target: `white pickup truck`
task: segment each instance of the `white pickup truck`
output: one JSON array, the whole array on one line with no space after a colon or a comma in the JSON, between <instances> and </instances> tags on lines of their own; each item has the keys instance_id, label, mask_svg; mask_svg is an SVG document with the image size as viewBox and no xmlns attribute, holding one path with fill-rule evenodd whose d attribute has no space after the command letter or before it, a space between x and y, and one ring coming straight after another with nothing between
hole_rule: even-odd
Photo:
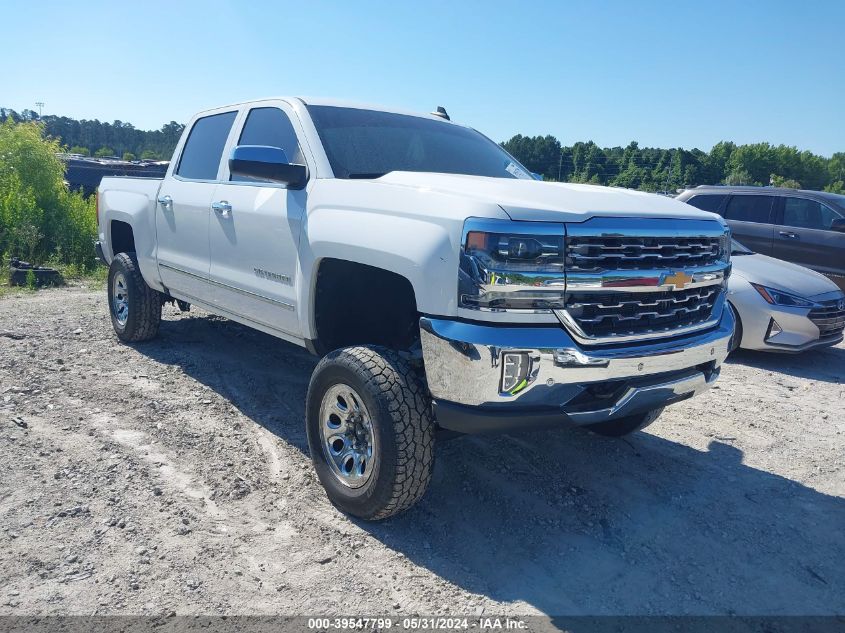
<instances>
[{"instance_id":1,"label":"white pickup truck","mask_svg":"<svg viewBox=\"0 0 845 633\"><path fill-rule=\"evenodd\" d=\"M99 255L109 267L108 296L113 326L120 340L139 343L157 335L163 302L189 303L324 355L310 379L305 420L313 465L333 504L363 519L384 519L413 505L424 493L432 472L435 436L576 424L603 435L624 436L652 422L666 405L691 397L714 383L730 346L735 323L724 297L730 266L729 230L719 217L669 198L623 189L539 181L502 148L472 128L450 122L445 112L421 115L331 101L278 98L226 106L198 114L188 124L164 179L116 177L103 179L98 195Z\"/></svg>"}]
</instances>

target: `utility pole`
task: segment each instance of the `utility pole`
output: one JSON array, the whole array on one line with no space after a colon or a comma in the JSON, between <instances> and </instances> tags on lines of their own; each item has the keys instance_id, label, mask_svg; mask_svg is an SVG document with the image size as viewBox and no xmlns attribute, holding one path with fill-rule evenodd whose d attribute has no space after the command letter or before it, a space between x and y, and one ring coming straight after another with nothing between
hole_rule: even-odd
<instances>
[{"instance_id":1,"label":"utility pole","mask_svg":"<svg viewBox=\"0 0 845 633\"><path fill-rule=\"evenodd\" d=\"M42 115L42 109L45 104L44 102L39 101L34 104L39 108L39 119L41 119Z\"/></svg>"},{"instance_id":2,"label":"utility pole","mask_svg":"<svg viewBox=\"0 0 845 633\"><path fill-rule=\"evenodd\" d=\"M562 157L563 155L562 150L562 148L559 154L559 161L558 182L562 181L561 180L562 164Z\"/></svg>"}]
</instances>

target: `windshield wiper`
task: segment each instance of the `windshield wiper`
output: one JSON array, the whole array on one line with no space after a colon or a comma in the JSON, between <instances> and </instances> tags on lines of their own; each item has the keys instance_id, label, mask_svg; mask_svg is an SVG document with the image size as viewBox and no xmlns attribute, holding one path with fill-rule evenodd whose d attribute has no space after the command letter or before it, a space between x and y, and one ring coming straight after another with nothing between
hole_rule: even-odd
<instances>
[{"instance_id":1,"label":"windshield wiper","mask_svg":"<svg viewBox=\"0 0 845 633\"><path fill-rule=\"evenodd\" d=\"M390 172L386 172L378 173L375 172L371 173L349 173L346 178L353 179L376 179L381 177L385 175Z\"/></svg>"}]
</instances>

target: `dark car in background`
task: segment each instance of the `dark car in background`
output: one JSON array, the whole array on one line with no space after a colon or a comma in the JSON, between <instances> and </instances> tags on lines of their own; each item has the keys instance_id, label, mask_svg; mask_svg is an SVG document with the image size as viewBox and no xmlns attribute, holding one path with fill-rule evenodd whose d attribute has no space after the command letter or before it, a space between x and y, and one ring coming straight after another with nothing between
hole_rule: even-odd
<instances>
[{"instance_id":1,"label":"dark car in background","mask_svg":"<svg viewBox=\"0 0 845 633\"><path fill-rule=\"evenodd\" d=\"M725 218L737 240L757 253L805 266L828 276L845 291L845 196L825 192L767 187L700 186L683 192L676 198L700 209L715 212Z\"/></svg>"}]
</instances>

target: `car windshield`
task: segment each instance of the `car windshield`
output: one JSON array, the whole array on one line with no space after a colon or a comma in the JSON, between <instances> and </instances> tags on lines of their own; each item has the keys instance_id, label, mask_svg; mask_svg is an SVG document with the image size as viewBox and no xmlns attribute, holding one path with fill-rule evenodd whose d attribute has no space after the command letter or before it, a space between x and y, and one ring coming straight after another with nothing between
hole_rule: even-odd
<instances>
[{"instance_id":1,"label":"car windshield","mask_svg":"<svg viewBox=\"0 0 845 633\"><path fill-rule=\"evenodd\" d=\"M335 176L339 178L376 178L393 171L430 172L508 178L534 179L530 173L498 145L475 130L447 122L416 116L353 108L311 105L308 109L316 128Z\"/></svg>"},{"instance_id":2,"label":"car windshield","mask_svg":"<svg viewBox=\"0 0 845 633\"><path fill-rule=\"evenodd\" d=\"M742 255L748 255L755 253L734 239L731 239L731 256Z\"/></svg>"}]
</instances>

